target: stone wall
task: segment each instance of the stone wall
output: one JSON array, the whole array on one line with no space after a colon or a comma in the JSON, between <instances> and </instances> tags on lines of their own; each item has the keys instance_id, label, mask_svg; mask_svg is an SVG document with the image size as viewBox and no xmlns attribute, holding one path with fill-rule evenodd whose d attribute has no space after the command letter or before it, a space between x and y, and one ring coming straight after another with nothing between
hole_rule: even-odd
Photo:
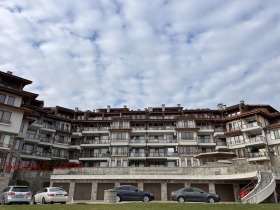
<instances>
[{"instance_id":1,"label":"stone wall","mask_svg":"<svg viewBox=\"0 0 280 210\"><path fill-rule=\"evenodd\" d=\"M43 188L43 183L46 182L50 182L50 176L52 175L52 171L45 171L27 170L19 170L14 172L14 176L13 179L16 180L20 179L25 180L29 182L30 188L32 192L33 193Z\"/></svg>"}]
</instances>

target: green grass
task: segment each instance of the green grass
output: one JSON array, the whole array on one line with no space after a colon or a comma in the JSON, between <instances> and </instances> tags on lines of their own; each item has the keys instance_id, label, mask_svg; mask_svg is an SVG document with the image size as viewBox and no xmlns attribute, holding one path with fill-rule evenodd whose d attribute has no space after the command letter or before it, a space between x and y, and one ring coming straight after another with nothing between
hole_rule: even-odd
<instances>
[{"instance_id":1,"label":"green grass","mask_svg":"<svg viewBox=\"0 0 280 210\"><path fill-rule=\"evenodd\" d=\"M0 209L11 210L24 210L28 209L33 210L170 210L228 210L280 210L280 204L261 204L255 205L243 204L202 204L188 203L182 204L173 202L175 203L132 203L110 204L87 204L53 205L29 205L31 206L24 205L20 205L0 206Z\"/></svg>"}]
</instances>

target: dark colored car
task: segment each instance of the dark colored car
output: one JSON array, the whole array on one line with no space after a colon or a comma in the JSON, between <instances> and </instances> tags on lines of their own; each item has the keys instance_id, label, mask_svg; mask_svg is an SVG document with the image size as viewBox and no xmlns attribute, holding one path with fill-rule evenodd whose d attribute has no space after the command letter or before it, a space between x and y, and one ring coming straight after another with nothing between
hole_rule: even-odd
<instances>
[{"instance_id":1,"label":"dark colored car","mask_svg":"<svg viewBox=\"0 0 280 210\"><path fill-rule=\"evenodd\" d=\"M171 199L175 201L177 201L181 203L188 201L191 202L204 202L213 203L218 202L220 201L220 197L216 194L204 192L203 190L197 188L193 188L189 187L187 188L183 188L178 190L171 193Z\"/></svg>"},{"instance_id":2,"label":"dark colored car","mask_svg":"<svg viewBox=\"0 0 280 210\"><path fill-rule=\"evenodd\" d=\"M117 191L116 201L118 202L125 201L139 201L148 202L154 200L154 196L153 193L140 190L133 186L129 185L121 185L123 186L118 186L113 189Z\"/></svg>"}]
</instances>

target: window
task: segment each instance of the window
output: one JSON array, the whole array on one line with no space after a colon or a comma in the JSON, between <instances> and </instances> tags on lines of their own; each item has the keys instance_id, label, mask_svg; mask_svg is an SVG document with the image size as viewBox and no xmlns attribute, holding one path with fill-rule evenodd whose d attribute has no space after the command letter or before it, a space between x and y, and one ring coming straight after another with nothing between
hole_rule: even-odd
<instances>
[{"instance_id":1,"label":"window","mask_svg":"<svg viewBox=\"0 0 280 210\"><path fill-rule=\"evenodd\" d=\"M4 103L5 101L6 95L2 94L0 94L0 103Z\"/></svg>"},{"instance_id":2,"label":"window","mask_svg":"<svg viewBox=\"0 0 280 210\"><path fill-rule=\"evenodd\" d=\"M10 140L10 136L8 135L4 135L4 137L3 142L4 142L3 146L8 148L9 146Z\"/></svg>"},{"instance_id":3,"label":"window","mask_svg":"<svg viewBox=\"0 0 280 210\"><path fill-rule=\"evenodd\" d=\"M10 120L11 116L12 113L7 111L0 110L0 122L8 124L10 124Z\"/></svg>"},{"instance_id":4,"label":"window","mask_svg":"<svg viewBox=\"0 0 280 210\"><path fill-rule=\"evenodd\" d=\"M278 130L274 130L276 131L273 131L275 139L279 139L280 138Z\"/></svg>"},{"instance_id":5,"label":"window","mask_svg":"<svg viewBox=\"0 0 280 210\"><path fill-rule=\"evenodd\" d=\"M9 96L8 99L7 104L10 105L14 105L15 99L15 97L11 96Z\"/></svg>"},{"instance_id":6,"label":"window","mask_svg":"<svg viewBox=\"0 0 280 210\"><path fill-rule=\"evenodd\" d=\"M182 191L186 192L193 192L193 189L192 188L188 188Z\"/></svg>"},{"instance_id":7,"label":"window","mask_svg":"<svg viewBox=\"0 0 280 210\"><path fill-rule=\"evenodd\" d=\"M193 140L194 138L194 133L192 132L182 132L181 135L181 139Z\"/></svg>"}]
</instances>

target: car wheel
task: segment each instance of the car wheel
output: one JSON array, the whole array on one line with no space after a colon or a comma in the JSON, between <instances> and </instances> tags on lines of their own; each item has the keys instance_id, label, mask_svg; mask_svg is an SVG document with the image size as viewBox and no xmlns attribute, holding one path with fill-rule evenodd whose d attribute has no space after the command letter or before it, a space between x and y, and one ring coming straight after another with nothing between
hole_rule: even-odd
<instances>
[{"instance_id":1,"label":"car wheel","mask_svg":"<svg viewBox=\"0 0 280 210\"><path fill-rule=\"evenodd\" d=\"M42 204L47 204L44 197L42 199Z\"/></svg>"},{"instance_id":2,"label":"car wheel","mask_svg":"<svg viewBox=\"0 0 280 210\"><path fill-rule=\"evenodd\" d=\"M215 199L212 197L208 197L207 200L208 203L215 203Z\"/></svg>"},{"instance_id":3,"label":"car wheel","mask_svg":"<svg viewBox=\"0 0 280 210\"><path fill-rule=\"evenodd\" d=\"M118 194L116 197L116 202L118 202L116 203L121 202L121 198Z\"/></svg>"},{"instance_id":4,"label":"car wheel","mask_svg":"<svg viewBox=\"0 0 280 210\"><path fill-rule=\"evenodd\" d=\"M145 202L149 202L150 200L150 198L146 195L145 194L142 198L142 201Z\"/></svg>"},{"instance_id":5,"label":"car wheel","mask_svg":"<svg viewBox=\"0 0 280 210\"><path fill-rule=\"evenodd\" d=\"M185 202L185 198L181 196L179 197L178 198L178 202L180 203L184 203Z\"/></svg>"}]
</instances>

